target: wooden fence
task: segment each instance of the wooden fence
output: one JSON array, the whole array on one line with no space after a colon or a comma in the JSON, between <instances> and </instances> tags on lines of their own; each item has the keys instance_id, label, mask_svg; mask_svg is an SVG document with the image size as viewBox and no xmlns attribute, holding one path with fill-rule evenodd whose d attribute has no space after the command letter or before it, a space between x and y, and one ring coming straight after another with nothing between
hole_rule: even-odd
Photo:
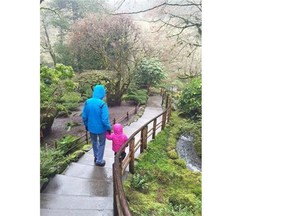
<instances>
[{"instance_id":1,"label":"wooden fence","mask_svg":"<svg viewBox=\"0 0 288 216\"><path fill-rule=\"evenodd\" d=\"M67 151L63 153L66 154L69 152L72 152L73 150L77 150L77 148L78 148L85 143L88 144L90 140L90 137L88 131L86 131L83 135L79 137L72 141L73 143L70 148L66 150ZM138 105L126 112L127 113L123 115L116 119L114 118L112 122L109 123L112 125L116 123L122 123L129 120L133 114L137 114L137 113L139 109L139 105ZM57 146L57 142L54 143L54 148L60 149L60 150L62 149Z\"/></svg>"}]
</instances>

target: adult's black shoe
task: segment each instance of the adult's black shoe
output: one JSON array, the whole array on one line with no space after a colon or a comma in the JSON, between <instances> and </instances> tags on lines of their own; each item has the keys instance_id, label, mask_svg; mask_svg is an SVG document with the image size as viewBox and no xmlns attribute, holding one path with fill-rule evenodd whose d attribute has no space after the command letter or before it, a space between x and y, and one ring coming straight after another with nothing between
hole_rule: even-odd
<instances>
[{"instance_id":1,"label":"adult's black shoe","mask_svg":"<svg viewBox=\"0 0 288 216\"><path fill-rule=\"evenodd\" d=\"M99 166L104 167L106 163L104 159L102 163L96 163L96 166Z\"/></svg>"}]
</instances>

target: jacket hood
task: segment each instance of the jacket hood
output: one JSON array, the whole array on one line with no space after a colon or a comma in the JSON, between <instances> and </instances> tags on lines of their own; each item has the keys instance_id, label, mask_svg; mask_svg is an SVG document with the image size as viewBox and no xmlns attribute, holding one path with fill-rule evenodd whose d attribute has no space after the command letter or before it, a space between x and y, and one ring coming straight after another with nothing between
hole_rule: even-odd
<instances>
[{"instance_id":1,"label":"jacket hood","mask_svg":"<svg viewBox=\"0 0 288 216\"><path fill-rule=\"evenodd\" d=\"M120 124L118 123L114 125L113 128L113 132L118 135L124 134L123 133L123 126Z\"/></svg>"},{"instance_id":2,"label":"jacket hood","mask_svg":"<svg viewBox=\"0 0 288 216\"><path fill-rule=\"evenodd\" d=\"M103 85L95 85L93 93L93 98L97 98L102 100L104 97L106 93L106 91Z\"/></svg>"}]
</instances>

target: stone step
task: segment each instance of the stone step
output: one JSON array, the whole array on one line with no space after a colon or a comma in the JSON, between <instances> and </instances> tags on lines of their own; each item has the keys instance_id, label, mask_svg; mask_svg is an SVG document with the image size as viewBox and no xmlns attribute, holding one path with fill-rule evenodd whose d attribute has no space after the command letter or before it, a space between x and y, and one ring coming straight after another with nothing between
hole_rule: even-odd
<instances>
[{"instance_id":1,"label":"stone step","mask_svg":"<svg viewBox=\"0 0 288 216\"><path fill-rule=\"evenodd\" d=\"M59 209L41 209L40 211L40 215L43 216L113 216L113 210L79 210L75 209L71 210Z\"/></svg>"},{"instance_id":2,"label":"stone step","mask_svg":"<svg viewBox=\"0 0 288 216\"><path fill-rule=\"evenodd\" d=\"M42 193L59 194L66 195L93 196L112 197L113 195L113 183L112 181L102 180L97 180L73 177L60 174L58 174L53 177L47 186L43 191Z\"/></svg>"},{"instance_id":3,"label":"stone step","mask_svg":"<svg viewBox=\"0 0 288 216\"><path fill-rule=\"evenodd\" d=\"M62 174L68 176L83 178L88 179L101 180L105 180L112 181L112 166L110 167L105 167L107 166L103 167L87 165L72 162Z\"/></svg>"},{"instance_id":4,"label":"stone step","mask_svg":"<svg viewBox=\"0 0 288 216\"><path fill-rule=\"evenodd\" d=\"M113 181L112 168L113 170L112 164L114 163L114 159L104 157L105 162L106 160L106 165L103 167L95 166L94 163L94 158L92 154L90 153L86 153L75 163L71 163L76 166L74 166L68 167L63 173L63 174L71 176L86 178L90 178L91 177L96 179L103 180L103 178ZM81 167L76 168L77 165L91 166L93 168L89 169L88 167L84 168L88 170L88 171L81 170ZM128 165L125 172L124 171L123 176L125 175L125 180L128 173L129 168L128 170L129 165ZM140 154L140 150L136 151L136 155ZM73 168L73 171L69 170ZM74 173L74 167L76 171ZM94 172L95 168L97 171ZM101 175L103 174L103 177ZM128 149L127 152L128 154Z\"/></svg>"},{"instance_id":5,"label":"stone step","mask_svg":"<svg viewBox=\"0 0 288 216\"><path fill-rule=\"evenodd\" d=\"M88 165L95 166L94 161L94 159L93 152L90 152L90 151L86 153L77 161L77 163L85 165ZM109 157L108 158L104 152L104 156L103 158L106 162L105 166L103 167L112 169L112 166L114 162L114 152L113 154L113 158ZM96 167L100 168L104 168L102 167L100 167L96 166Z\"/></svg>"},{"instance_id":6,"label":"stone step","mask_svg":"<svg viewBox=\"0 0 288 216\"><path fill-rule=\"evenodd\" d=\"M62 195L54 194L50 194L42 193L40 199L40 208L43 209L68 209L72 210L73 209L77 210L84 209L108 210L112 210L113 208L113 197L100 197L82 196Z\"/></svg>"},{"instance_id":7,"label":"stone step","mask_svg":"<svg viewBox=\"0 0 288 216\"><path fill-rule=\"evenodd\" d=\"M114 153L112 149L112 142L107 148L107 142L106 145L104 152L104 157L109 158L114 158ZM92 147L88 152L85 152L89 154L90 154L94 156Z\"/></svg>"}]
</instances>

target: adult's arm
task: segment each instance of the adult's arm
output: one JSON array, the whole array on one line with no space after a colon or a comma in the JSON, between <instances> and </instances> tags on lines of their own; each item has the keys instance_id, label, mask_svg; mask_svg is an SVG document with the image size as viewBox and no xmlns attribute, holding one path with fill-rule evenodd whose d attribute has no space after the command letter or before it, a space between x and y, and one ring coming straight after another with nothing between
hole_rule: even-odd
<instances>
[{"instance_id":1,"label":"adult's arm","mask_svg":"<svg viewBox=\"0 0 288 216\"><path fill-rule=\"evenodd\" d=\"M86 101L83 108L82 115L82 120L86 128L87 128L88 121L88 117L87 110L88 112L87 107L87 101Z\"/></svg>"},{"instance_id":2,"label":"adult's arm","mask_svg":"<svg viewBox=\"0 0 288 216\"><path fill-rule=\"evenodd\" d=\"M111 130L111 128L109 116L109 112L107 104L105 103L102 108L101 110L102 112L101 116L103 125L104 125L106 131Z\"/></svg>"}]
</instances>

